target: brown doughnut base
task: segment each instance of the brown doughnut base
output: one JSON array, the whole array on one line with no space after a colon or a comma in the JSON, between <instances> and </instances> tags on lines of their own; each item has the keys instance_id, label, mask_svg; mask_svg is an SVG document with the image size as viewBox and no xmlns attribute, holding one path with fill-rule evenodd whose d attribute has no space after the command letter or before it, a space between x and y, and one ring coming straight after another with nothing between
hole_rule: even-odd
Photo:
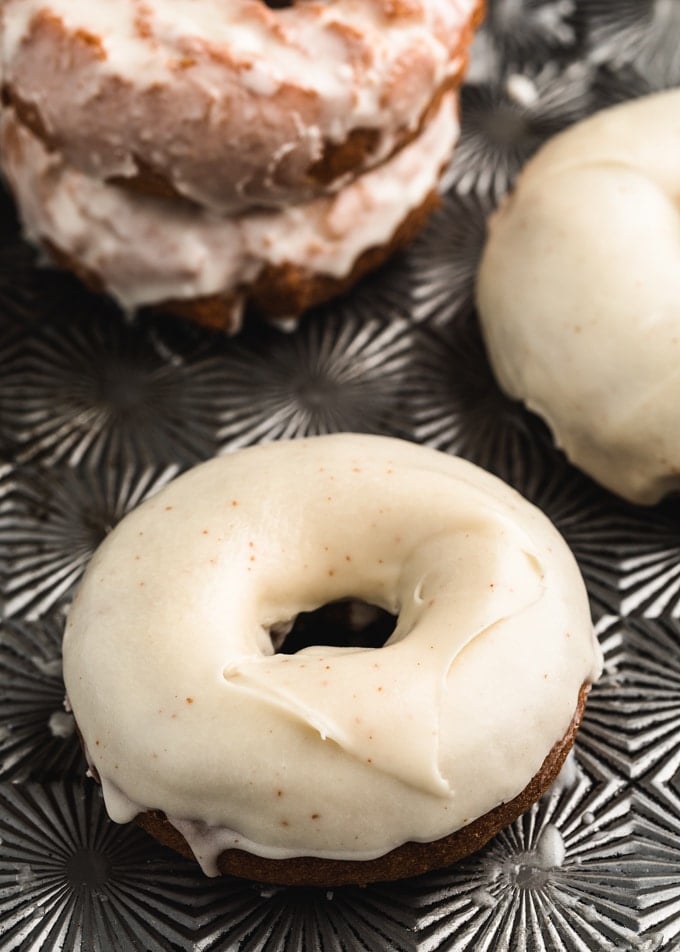
<instances>
[{"instance_id":1,"label":"brown doughnut base","mask_svg":"<svg viewBox=\"0 0 680 952\"><path fill-rule=\"evenodd\" d=\"M410 212L398 227L387 244L368 249L361 254L348 274L340 278L324 274L309 272L295 265L285 264L280 267L268 267L251 286L242 290L247 301L258 314L272 320L298 317L307 310L347 292L363 277L383 264L397 251L408 245L424 225L431 212L441 203L438 191L432 191L420 206ZM214 297L190 301L171 301L158 305L157 309L188 318L205 327L229 331L233 316L234 299Z\"/></svg>"},{"instance_id":2,"label":"brown doughnut base","mask_svg":"<svg viewBox=\"0 0 680 952\"><path fill-rule=\"evenodd\" d=\"M296 318L310 308L349 291L359 279L382 264L394 253L408 244L421 229L429 215L440 203L439 193L434 189L420 205L406 216L386 244L368 249L359 256L348 274L340 278L324 274L311 272L291 264L266 268L250 286L239 288L238 293L183 300L166 301L153 306L153 311L161 311L187 319L207 328L233 333L239 329L237 302L242 299L259 315L271 320ZM99 276L85 268L74 258L53 244L45 242L46 250L56 265L75 274L90 288L99 293L105 290Z\"/></svg>"},{"instance_id":3,"label":"brown doughnut base","mask_svg":"<svg viewBox=\"0 0 680 952\"><path fill-rule=\"evenodd\" d=\"M238 850L227 850L217 859L220 873L281 885L333 886L366 884L407 878L446 866L477 851L502 829L511 823L543 795L556 778L574 742L583 714L590 685L583 685L579 693L575 714L565 736L552 747L538 772L518 796L488 812L460 830L431 843L409 842L376 859L364 861L334 860L306 857L277 860L263 858ZM161 843L190 859L195 858L185 839L159 811L150 811L136 817L136 822Z\"/></svg>"}]
</instances>

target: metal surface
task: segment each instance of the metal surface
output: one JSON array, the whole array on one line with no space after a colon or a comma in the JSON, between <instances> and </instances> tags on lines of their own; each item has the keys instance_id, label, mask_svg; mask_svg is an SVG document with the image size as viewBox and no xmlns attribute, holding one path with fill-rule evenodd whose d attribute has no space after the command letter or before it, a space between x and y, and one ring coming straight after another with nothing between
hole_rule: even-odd
<instances>
[{"instance_id":1,"label":"metal surface","mask_svg":"<svg viewBox=\"0 0 680 952\"><path fill-rule=\"evenodd\" d=\"M37 266L33 253L20 241L8 198L0 203L0 586L4 619L0 624L0 949L93 952L259 950L453 950L457 952L648 952L680 949L680 504L674 500L645 511L612 497L564 462L541 422L499 394L487 365L472 305L472 282L483 240L485 216L508 188L522 163L548 136L596 108L680 82L680 4L675 0L496 0L478 42L463 100L463 138L447 178L446 202L414 245L345 299L305 317L293 334L255 324L231 341L159 316L127 322L110 303L87 294L74 280ZM545 510L566 536L583 569L606 658L605 674L594 689L575 751L551 793L477 855L452 868L400 883L357 889L277 889L234 880L212 881L132 828L108 822L95 784L86 779L71 717L62 710L60 642L64 611L92 550L122 515L179 471L209 456L263 440L337 430L391 433L466 456L502 476Z\"/></svg>"}]
</instances>

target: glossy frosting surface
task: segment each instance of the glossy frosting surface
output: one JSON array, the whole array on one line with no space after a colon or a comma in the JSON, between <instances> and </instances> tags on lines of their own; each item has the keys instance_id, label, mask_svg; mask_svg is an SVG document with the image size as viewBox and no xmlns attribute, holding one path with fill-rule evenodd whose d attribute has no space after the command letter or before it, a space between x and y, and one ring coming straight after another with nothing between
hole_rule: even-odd
<instances>
[{"instance_id":1,"label":"glossy frosting surface","mask_svg":"<svg viewBox=\"0 0 680 952\"><path fill-rule=\"evenodd\" d=\"M631 501L649 504L680 488L680 439L677 422L680 384L680 89L633 101L602 112L555 138L537 154L522 174L516 190L492 220L478 283L478 304L489 355L501 386L544 418L570 459L601 483Z\"/></svg>"},{"instance_id":2,"label":"glossy frosting surface","mask_svg":"<svg viewBox=\"0 0 680 952\"><path fill-rule=\"evenodd\" d=\"M125 822L144 809L162 809L187 838L208 873L221 849L234 845L271 858L304 855L357 859L378 856L409 840L433 840L455 830L522 791L570 725L580 687L600 674L600 652L593 635L584 586L568 547L545 517L500 481L460 459L395 439L347 434L263 445L203 464L178 479L122 521L96 553L70 612L64 643L64 673L68 696L112 818ZM350 595L398 614L398 625L384 648L312 647L290 656L274 653L269 632L307 610Z\"/></svg>"}]
</instances>

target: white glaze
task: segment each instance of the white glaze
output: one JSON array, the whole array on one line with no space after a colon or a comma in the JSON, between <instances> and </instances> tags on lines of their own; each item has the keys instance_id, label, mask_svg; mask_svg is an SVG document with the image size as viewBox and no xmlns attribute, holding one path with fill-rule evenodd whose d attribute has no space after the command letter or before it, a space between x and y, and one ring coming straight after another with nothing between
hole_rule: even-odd
<instances>
[{"instance_id":1,"label":"white glaze","mask_svg":"<svg viewBox=\"0 0 680 952\"><path fill-rule=\"evenodd\" d=\"M367 173L335 195L278 211L257 211L234 218L217 216L174 201L146 198L102 183L70 169L56 153L49 153L39 139L19 125L8 109L0 119L0 160L16 197L27 236L37 244L48 241L94 275L126 309L168 301L215 295L237 295L268 266L295 265L309 273L345 277L364 250L387 243L409 211L419 207L438 182L440 171L448 160L458 135L454 97L449 95L421 135L379 168Z\"/></svg>"},{"instance_id":2,"label":"white glaze","mask_svg":"<svg viewBox=\"0 0 680 952\"><path fill-rule=\"evenodd\" d=\"M271 10L256 0L4 0L0 22L0 71L15 95L38 109L46 131L73 165L98 178L135 176L139 160L167 178L180 193L209 208L232 212L254 204L279 205L302 201L327 189L308 179L308 167L321 156L324 142L343 143L353 129L373 129L379 134L356 172L385 160L407 131L416 129L436 90L459 74L464 63L474 0L337 0L330 2L300 2L285 10ZM39 24L47 14L57 26L47 30ZM332 182L335 191L349 179L346 174ZM95 46L77 40L86 34Z\"/></svg>"},{"instance_id":3,"label":"white glaze","mask_svg":"<svg viewBox=\"0 0 680 952\"><path fill-rule=\"evenodd\" d=\"M409 840L430 841L451 832L521 792L568 729L581 685L598 677L601 661L581 576L565 543L545 517L497 479L464 461L404 441L358 435L338 435L258 446L202 465L182 476L123 520L95 554L69 614L64 643L64 673L68 696L112 818L122 823L148 807L162 809L188 839L207 872L215 872L215 856L229 844L265 856L375 857ZM397 629L381 649L312 647L291 656L274 654L268 630L331 600L352 596L399 614Z\"/></svg>"},{"instance_id":4,"label":"white glaze","mask_svg":"<svg viewBox=\"0 0 680 952\"><path fill-rule=\"evenodd\" d=\"M680 433L678 426L680 387L680 91L674 89L601 112L555 138L526 166L514 194L493 218L479 274L478 305L490 359L502 388L541 415L570 459L605 486L633 502L651 504L680 487Z\"/></svg>"}]
</instances>

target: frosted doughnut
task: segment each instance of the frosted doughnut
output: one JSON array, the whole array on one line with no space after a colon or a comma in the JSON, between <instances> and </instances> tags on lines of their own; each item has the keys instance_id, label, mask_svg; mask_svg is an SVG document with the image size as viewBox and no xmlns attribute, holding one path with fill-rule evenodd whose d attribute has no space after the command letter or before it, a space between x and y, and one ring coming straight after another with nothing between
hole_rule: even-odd
<instances>
[{"instance_id":1,"label":"frosted doughnut","mask_svg":"<svg viewBox=\"0 0 680 952\"><path fill-rule=\"evenodd\" d=\"M381 162L417 132L435 96L459 84L474 26L481 16L479 0L302 0L285 9L271 9L258 0L6 0L2 6L1 61L5 102L15 105L25 122L73 166L94 177L187 197L214 210L231 212L258 204L273 206L305 201L330 187L336 190L354 175Z\"/></svg>"},{"instance_id":2,"label":"frosted doughnut","mask_svg":"<svg viewBox=\"0 0 680 952\"><path fill-rule=\"evenodd\" d=\"M455 96L448 93L420 134L383 164L348 184L337 194L283 209L251 211L235 217L215 216L188 203L140 195L104 183L72 169L17 120L14 110L5 109L0 117L0 161L18 204L26 236L96 286L109 292L128 311L146 305L159 305L233 332L239 328L244 301L252 301L261 312L273 317L293 315L351 285L368 268L375 266L410 237L437 200L437 184L459 134Z\"/></svg>"},{"instance_id":3,"label":"frosted doughnut","mask_svg":"<svg viewBox=\"0 0 680 952\"><path fill-rule=\"evenodd\" d=\"M93 771L101 782L108 812L119 823L141 815L155 832L165 827L166 841L192 850L209 874L230 871L272 881L362 882L418 872L461 855L437 849L459 830L469 853L530 803L560 767L600 662L582 579L566 545L547 519L502 482L466 462L404 441L369 436L337 435L258 446L204 464L181 476L123 520L95 554L70 611L64 641L64 673L68 696ZM303 612L350 595L398 614L398 625L383 648L311 647L292 655L275 654L270 635ZM406 854L406 868L394 862Z\"/></svg>"},{"instance_id":4,"label":"frosted doughnut","mask_svg":"<svg viewBox=\"0 0 680 952\"><path fill-rule=\"evenodd\" d=\"M492 365L502 388L543 417L570 460L607 488L636 503L651 504L680 487L680 305L680 89L654 95L608 109L575 126L546 145L526 167L515 192L492 219L477 288L480 317Z\"/></svg>"}]
</instances>

